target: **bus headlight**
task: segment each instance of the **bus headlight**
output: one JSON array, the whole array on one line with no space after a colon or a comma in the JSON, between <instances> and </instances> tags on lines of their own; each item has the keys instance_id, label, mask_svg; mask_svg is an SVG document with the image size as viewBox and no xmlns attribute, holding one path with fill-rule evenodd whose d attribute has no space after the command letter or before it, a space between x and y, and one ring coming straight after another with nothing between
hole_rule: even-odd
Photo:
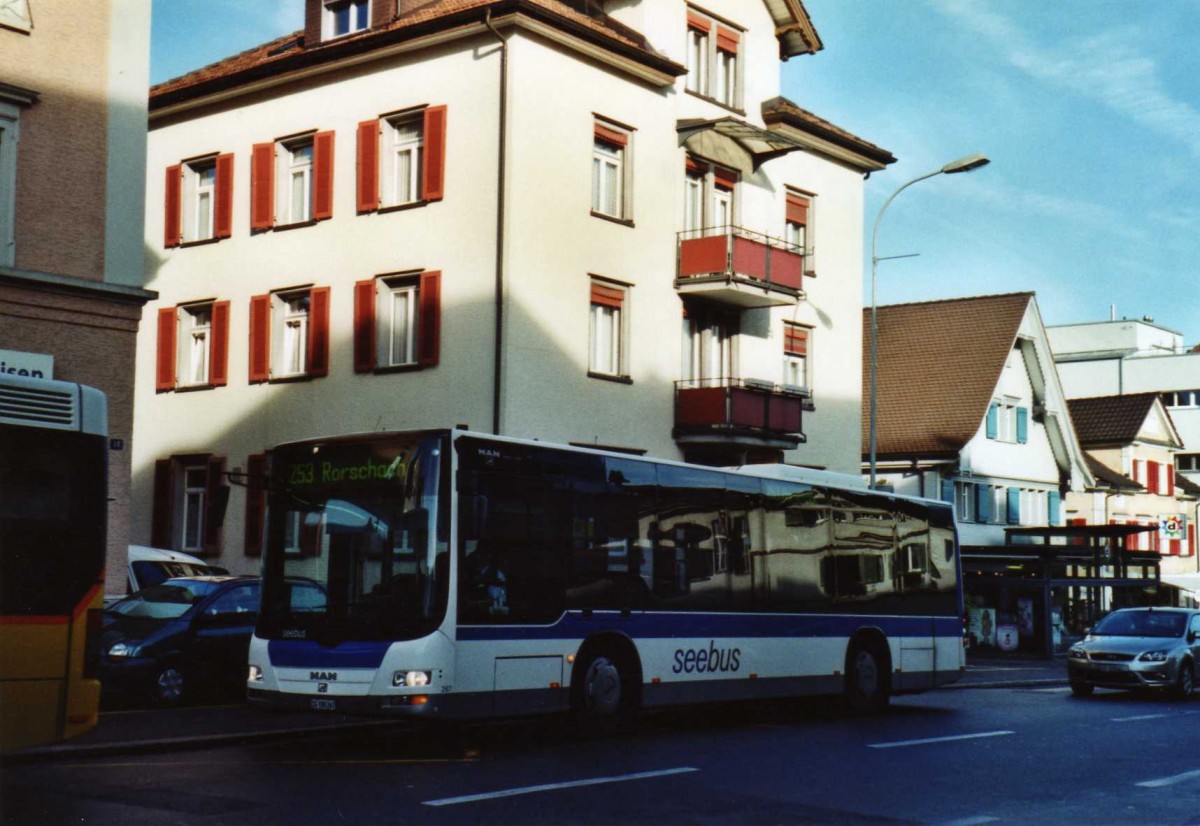
<instances>
[{"instance_id":1,"label":"bus headlight","mask_svg":"<svg viewBox=\"0 0 1200 826\"><path fill-rule=\"evenodd\" d=\"M261 668L255 665L249 665L248 681L255 682L261 682L263 679L263 672Z\"/></svg>"},{"instance_id":2,"label":"bus headlight","mask_svg":"<svg viewBox=\"0 0 1200 826\"><path fill-rule=\"evenodd\" d=\"M393 687L423 687L429 685L431 681L431 673L427 671L396 671L393 676Z\"/></svg>"},{"instance_id":3,"label":"bus headlight","mask_svg":"<svg viewBox=\"0 0 1200 826\"><path fill-rule=\"evenodd\" d=\"M140 650L140 644L135 642L123 641L116 643L109 648L106 654L110 659L122 659L137 656Z\"/></svg>"}]
</instances>

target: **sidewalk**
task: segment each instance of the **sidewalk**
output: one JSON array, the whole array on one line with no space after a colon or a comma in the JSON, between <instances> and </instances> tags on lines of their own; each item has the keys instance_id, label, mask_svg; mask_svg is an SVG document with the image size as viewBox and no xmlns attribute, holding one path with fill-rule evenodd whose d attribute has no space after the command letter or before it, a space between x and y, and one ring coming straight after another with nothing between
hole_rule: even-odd
<instances>
[{"instance_id":1,"label":"sidewalk","mask_svg":"<svg viewBox=\"0 0 1200 826\"><path fill-rule=\"evenodd\" d=\"M394 721L304 712L268 712L237 704L166 709L109 711L101 714L98 726L88 733L59 744L22 751L5 757L4 761L19 762L67 758L78 758L208 747L253 741L280 740L311 735L323 731L363 729L410 725L408 720ZM941 690L1004 688L1067 685L1066 668L1063 660L1027 660L1003 658L969 657L967 670L959 681Z\"/></svg>"}]
</instances>

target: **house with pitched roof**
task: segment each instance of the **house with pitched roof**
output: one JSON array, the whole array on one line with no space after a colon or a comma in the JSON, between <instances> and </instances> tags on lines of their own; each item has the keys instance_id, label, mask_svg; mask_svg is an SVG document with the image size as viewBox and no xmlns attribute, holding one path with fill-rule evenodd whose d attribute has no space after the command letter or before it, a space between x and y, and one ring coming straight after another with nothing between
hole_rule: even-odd
<instances>
[{"instance_id":1,"label":"house with pitched roof","mask_svg":"<svg viewBox=\"0 0 1200 826\"><path fill-rule=\"evenodd\" d=\"M824 46L800 0L715 0L699 6L679 0L430 0L289 0L306 4L305 28L150 89L146 242L149 286L158 291L139 334L138 419L145 426L134 456L137 541L213 556L233 571L255 570L261 538L254 503L234 487L223 523L216 518L227 472L258 472L266 448L288 440L359 431L468 425L477 430L724 465L777 460L857 473L861 381L845 359L862 351L861 298L864 175L895 162L890 152L780 97L780 61L816 53Z\"/></svg>"},{"instance_id":2,"label":"house with pitched roof","mask_svg":"<svg viewBox=\"0 0 1200 826\"><path fill-rule=\"evenodd\" d=\"M1118 479L1114 489L1069 493L1066 502L1066 517L1069 524L1130 524L1152 526L1153 530L1129 537L1130 549L1156 552L1164 556L1160 568L1163 576L1196 571L1196 499L1192 485L1176 475L1175 455L1183 449L1183 441L1160 395L1153 392L1074 399L1067 402L1078 438L1090 461L1102 467L1104 475Z\"/></svg>"},{"instance_id":3,"label":"house with pitched roof","mask_svg":"<svg viewBox=\"0 0 1200 826\"><path fill-rule=\"evenodd\" d=\"M1056 374L1034 293L1016 293L877 307L878 342L877 459L879 479L901 493L954 500L961 543L966 546L1003 545L1006 525L1063 525L1063 497L1073 491L1085 491L1094 481L1072 429L1070 412ZM863 445L869 444L869 366L864 368ZM864 337L870 337L868 310L864 314Z\"/></svg>"}]
</instances>

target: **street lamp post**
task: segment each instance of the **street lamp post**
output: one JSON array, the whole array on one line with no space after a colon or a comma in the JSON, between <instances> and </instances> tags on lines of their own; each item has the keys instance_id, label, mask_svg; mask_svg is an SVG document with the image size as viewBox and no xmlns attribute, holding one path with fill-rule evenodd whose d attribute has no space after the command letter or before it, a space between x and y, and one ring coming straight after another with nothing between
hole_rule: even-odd
<instances>
[{"instance_id":1,"label":"street lamp post","mask_svg":"<svg viewBox=\"0 0 1200 826\"><path fill-rule=\"evenodd\" d=\"M918 182L942 174L952 174L972 171L988 164L990 160L982 154L972 154L948 163L939 169L912 179L904 183L889 196L880 209L875 219L872 235L871 280L870 372L869 455L869 488L875 489L876 483L877 409L877 309L876 296L877 264L881 259L877 254L877 239L880 222L888 206L903 190Z\"/></svg>"}]
</instances>

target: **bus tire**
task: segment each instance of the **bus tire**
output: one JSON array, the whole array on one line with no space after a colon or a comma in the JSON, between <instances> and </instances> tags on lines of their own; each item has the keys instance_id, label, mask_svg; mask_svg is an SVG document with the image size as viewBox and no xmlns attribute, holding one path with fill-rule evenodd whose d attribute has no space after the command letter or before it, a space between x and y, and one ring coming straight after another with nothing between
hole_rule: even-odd
<instances>
[{"instance_id":1,"label":"bus tire","mask_svg":"<svg viewBox=\"0 0 1200 826\"><path fill-rule=\"evenodd\" d=\"M640 704L638 678L634 655L615 646L602 645L582 654L575 664L571 686L571 709L575 730L588 735L608 734L628 726L635 716Z\"/></svg>"},{"instance_id":2,"label":"bus tire","mask_svg":"<svg viewBox=\"0 0 1200 826\"><path fill-rule=\"evenodd\" d=\"M856 715L877 714L888 706L890 699L887 656L879 642L868 639L859 639L851 642L847 655L844 699L847 710Z\"/></svg>"}]
</instances>

